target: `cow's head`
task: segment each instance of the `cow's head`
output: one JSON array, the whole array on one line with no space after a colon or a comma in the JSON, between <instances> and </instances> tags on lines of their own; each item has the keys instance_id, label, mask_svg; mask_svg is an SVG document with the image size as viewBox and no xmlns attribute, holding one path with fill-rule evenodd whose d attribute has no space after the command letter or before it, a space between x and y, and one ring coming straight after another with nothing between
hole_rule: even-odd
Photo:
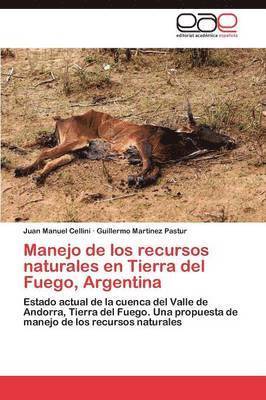
<instances>
[{"instance_id":1,"label":"cow's head","mask_svg":"<svg viewBox=\"0 0 266 400\"><path fill-rule=\"evenodd\" d=\"M203 148L205 147L214 149L224 148L229 149L233 149L237 146L234 140L228 136L220 133L217 129L206 124L198 124L194 118L189 101L188 102L188 122L191 133L195 134L195 138L197 141L199 146Z\"/></svg>"}]
</instances>

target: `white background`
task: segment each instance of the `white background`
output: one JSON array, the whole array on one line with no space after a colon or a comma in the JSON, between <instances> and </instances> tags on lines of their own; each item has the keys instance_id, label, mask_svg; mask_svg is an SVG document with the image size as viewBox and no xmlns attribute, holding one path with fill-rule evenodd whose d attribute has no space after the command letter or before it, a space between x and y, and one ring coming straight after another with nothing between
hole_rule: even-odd
<instances>
[{"instance_id":1,"label":"white background","mask_svg":"<svg viewBox=\"0 0 266 400\"><path fill-rule=\"evenodd\" d=\"M26 235L21 234L26 224L0 224L1 237L5 244L1 252L0 325L0 374L94 375L111 374L125 375L129 374L144 375L202 375L266 375L266 349L265 342L266 332L265 309L266 305L265 286L266 279L265 258L265 226L261 224L192 224L170 224L174 227L185 227L189 230L185 236L171 235L131 235L106 236L94 234L90 236L26 236L27 242L37 241L39 245L66 244L70 242L74 245L83 245L93 242L101 244L116 240L117 245L136 244L170 245L209 246L210 252L205 273L183 274L166 274L163 278L164 287L160 290L123 290L117 289L110 293L89 289L78 292L81 297L88 296L159 297L171 296L176 297L206 297L213 305L239 308L240 314L236 319L187 319L182 327L160 328L72 328L24 328L22 323L23 297L30 295L59 297L63 295L45 291L23 290L23 245ZM107 227L107 224L78 224L84 227ZM164 227L166 224L138 224L143 227ZM28 228L40 228L42 224L27 224ZM127 228L133 224L124 224ZM59 227L54 224L49 227ZM124 226L111 224L110 226Z\"/></svg>"},{"instance_id":2,"label":"white background","mask_svg":"<svg viewBox=\"0 0 266 400\"><path fill-rule=\"evenodd\" d=\"M87 10L0 10L0 47L69 47L105 47L143 47L175 47L211 47L252 48L265 47L265 40L266 34L265 30L266 10L211 10L133 10ZM208 38L190 39L177 38L176 19L181 12L213 12L217 15L227 12L234 12L238 17L238 38L212 39Z\"/></svg>"}]
</instances>

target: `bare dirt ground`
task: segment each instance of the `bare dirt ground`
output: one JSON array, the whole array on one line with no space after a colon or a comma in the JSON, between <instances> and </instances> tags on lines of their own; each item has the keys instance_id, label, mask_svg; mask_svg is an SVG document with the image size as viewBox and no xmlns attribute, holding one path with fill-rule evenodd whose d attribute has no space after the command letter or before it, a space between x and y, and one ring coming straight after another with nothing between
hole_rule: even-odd
<instances>
[{"instance_id":1,"label":"bare dirt ground","mask_svg":"<svg viewBox=\"0 0 266 400\"><path fill-rule=\"evenodd\" d=\"M86 49L54 49L40 50L15 49L12 54L4 54L2 61L1 91L2 107L2 140L9 147L2 147L2 221L9 221L185 221L237 221L266 221L265 133L260 129L261 99L265 96L265 81L266 49L224 49L212 51L209 65L199 68L191 68L189 51L160 54L135 54L128 63L122 50L119 62L115 64L112 55L108 52ZM151 123L175 128L180 121L185 119L185 100L188 95L198 121L214 124L238 141L238 148L230 152L220 153L217 158L201 159L165 166L157 185L138 190L120 186L121 179L126 179L128 174L135 174L139 167L129 165L124 161L113 161L105 162L106 169L112 178L112 184L108 183L102 161L78 160L57 170L48 177L44 186L38 188L30 177L14 178L14 168L34 159L40 150L36 148L26 148L26 154L20 154L12 145L23 148L36 139L40 132L52 132L54 128L53 116L58 115L65 117L83 113L91 108L139 123ZM132 195L118 199L108 200L114 197ZM12 76L8 79L11 68L14 68Z\"/></svg>"}]
</instances>

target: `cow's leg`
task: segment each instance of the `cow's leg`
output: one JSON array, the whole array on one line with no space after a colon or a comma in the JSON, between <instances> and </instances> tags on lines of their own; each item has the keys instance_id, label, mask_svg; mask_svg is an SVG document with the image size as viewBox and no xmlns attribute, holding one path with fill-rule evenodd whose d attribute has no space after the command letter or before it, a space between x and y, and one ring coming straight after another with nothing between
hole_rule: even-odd
<instances>
[{"instance_id":1,"label":"cow's leg","mask_svg":"<svg viewBox=\"0 0 266 400\"><path fill-rule=\"evenodd\" d=\"M35 161L31 164L27 166L15 168L15 176L17 177L24 176L28 175L32 173L41 166L43 161L47 159L52 159L57 158L74 150L81 149L79 148L85 147L86 143L83 142L85 141L74 141L76 142L64 143L63 143L51 149L47 149L41 152L40 154Z\"/></svg>"},{"instance_id":2,"label":"cow's leg","mask_svg":"<svg viewBox=\"0 0 266 400\"><path fill-rule=\"evenodd\" d=\"M68 164L73 161L76 157L74 154L66 154L53 160L48 162L38 175L35 175L33 178L37 185L40 185L44 183L46 178L50 173L52 171L61 166Z\"/></svg>"},{"instance_id":3,"label":"cow's leg","mask_svg":"<svg viewBox=\"0 0 266 400\"><path fill-rule=\"evenodd\" d=\"M138 188L148 186L156 182L160 174L160 170L158 166L153 164L152 157L152 146L148 143L144 141L136 143L136 146L139 152L140 156L142 160L142 169L141 173L135 176L128 176L128 185L138 187Z\"/></svg>"},{"instance_id":4,"label":"cow's leg","mask_svg":"<svg viewBox=\"0 0 266 400\"><path fill-rule=\"evenodd\" d=\"M155 184L160 175L160 169L158 165L152 165L152 168L144 175L140 175L136 177L136 181L135 186L137 188L142 188L150 185Z\"/></svg>"}]
</instances>

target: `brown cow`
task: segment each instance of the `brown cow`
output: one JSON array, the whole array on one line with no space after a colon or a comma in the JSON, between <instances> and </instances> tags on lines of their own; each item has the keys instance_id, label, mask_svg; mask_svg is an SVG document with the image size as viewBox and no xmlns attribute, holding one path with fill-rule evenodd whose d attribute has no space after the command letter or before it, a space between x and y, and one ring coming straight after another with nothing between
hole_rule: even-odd
<instances>
[{"instance_id":1,"label":"brown cow","mask_svg":"<svg viewBox=\"0 0 266 400\"><path fill-rule=\"evenodd\" d=\"M57 167L64 165L75 159L78 150L86 148L95 140L107 142L110 146L110 151L120 154L124 153L129 149L136 148L142 162L142 172L138 175L128 177L128 186L143 187L156 182L160 172L159 165L171 161L177 161L181 158L199 150L206 149L216 150L224 147L230 149L235 147L235 142L227 136L220 134L206 125L196 124L189 105L188 114L189 123L186 127L182 127L175 131L165 127L149 125L140 125L115 118L105 113L91 110L82 115L67 118L55 117L56 125L55 133L57 140L57 145L50 149L43 150L34 162L27 166L20 167L15 170L15 176L25 176L42 167L44 167L35 178L37 184L43 183L47 175ZM51 160L44 165L44 160Z\"/></svg>"}]
</instances>

